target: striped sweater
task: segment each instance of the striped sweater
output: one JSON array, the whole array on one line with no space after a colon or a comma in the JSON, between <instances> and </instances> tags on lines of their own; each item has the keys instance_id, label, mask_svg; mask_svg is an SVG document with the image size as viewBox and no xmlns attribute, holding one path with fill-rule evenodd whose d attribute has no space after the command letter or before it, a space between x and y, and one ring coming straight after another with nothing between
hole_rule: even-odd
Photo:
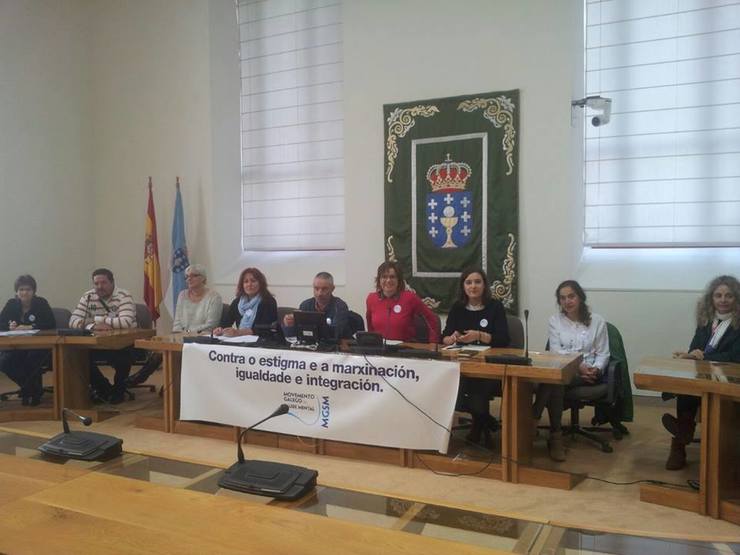
<instances>
[{"instance_id":1,"label":"striped sweater","mask_svg":"<svg viewBox=\"0 0 740 555\"><path fill-rule=\"evenodd\" d=\"M87 291L81 298L71 316L69 326L75 328L85 327L95 323L105 323L116 329L136 327L135 305L132 297L128 291L116 287L109 299L101 301L94 289Z\"/></svg>"}]
</instances>

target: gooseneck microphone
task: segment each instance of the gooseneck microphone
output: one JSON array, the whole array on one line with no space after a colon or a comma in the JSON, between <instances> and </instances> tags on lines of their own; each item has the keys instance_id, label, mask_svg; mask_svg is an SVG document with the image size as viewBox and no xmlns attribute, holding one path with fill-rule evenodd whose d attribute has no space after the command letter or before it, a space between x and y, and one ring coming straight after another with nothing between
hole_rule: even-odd
<instances>
[{"instance_id":1,"label":"gooseneck microphone","mask_svg":"<svg viewBox=\"0 0 740 555\"><path fill-rule=\"evenodd\" d=\"M383 345L387 347L388 335L389 334L390 322L392 307L390 304L387 309L387 316L385 326L385 332L383 335Z\"/></svg>"},{"instance_id":2,"label":"gooseneck microphone","mask_svg":"<svg viewBox=\"0 0 740 555\"><path fill-rule=\"evenodd\" d=\"M245 460L242 445L242 440L246 432L253 429L269 419L289 412L289 405L281 404L273 413L239 433L237 452L238 461L225 470L218 482L219 486L226 489L248 493L273 497L282 500L294 500L302 497L315 488L318 471L287 464L256 460Z\"/></svg>"},{"instance_id":3,"label":"gooseneck microphone","mask_svg":"<svg viewBox=\"0 0 740 555\"><path fill-rule=\"evenodd\" d=\"M289 412L289 406L286 404L281 404L273 413L247 428L243 430L240 434L237 442L238 446L237 453L238 463L242 465L245 461L244 453L242 447L242 442L244 435L248 432L271 418L285 414Z\"/></svg>"},{"instance_id":4,"label":"gooseneck microphone","mask_svg":"<svg viewBox=\"0 0 740 555\"><path fill-rule=\"evenodd\" d=\"M108 460L122 453L122 440L113 436L85 431L71 431L66 416L74 417L85 426L91 426L92 418L79 415L66 408L62 408L61 414L63 429L63 433L58 434L37 448L42 454L58 457L88 461L101 460Z\"/></svg>"},{"instance_id":5,"label":"gooseneck microphone","mask_svg":"<svg viewBox=\"0 0 740 555\"><path fill-rule=\"evenodd\" d=\"M89 417L84 417L77 414L66 408L62 408L62 418L63 430L65 434L70 434L70 429L67 420L68 415L72 416L79 420L84 426L90 426L92 423L92 418L88 416Z\"/></svg>"},{"instance_id":6,"label":"gooseneck microphone","mask_svg":"<svg viewBox=\"0 0 740 555\"><path fill-rule=\"evenodd\" d=\"M525 355L524 355L526 359L529 359L528 344L528 321L529 311L528 309L524 309L524 320L525 342Z\"/></svg>"}]
</instances>

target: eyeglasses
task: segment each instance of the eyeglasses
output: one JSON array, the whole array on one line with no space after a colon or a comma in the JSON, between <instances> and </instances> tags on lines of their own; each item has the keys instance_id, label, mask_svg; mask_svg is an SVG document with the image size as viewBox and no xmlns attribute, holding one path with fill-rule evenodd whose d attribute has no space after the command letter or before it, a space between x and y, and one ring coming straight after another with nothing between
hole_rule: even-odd
<instances>
[{"instance_id":1,"label":"eyeglasses","mask_svg":"<svg viewBox=\"0 0 740 555\"><path fill-rule=\"evenodd\" d=\"M202 277L202 275L200 274L194 273L190 273L192 274L187 274L185 275L185 279L193 278L198 277Z\"/></svg>"}]
</instances>

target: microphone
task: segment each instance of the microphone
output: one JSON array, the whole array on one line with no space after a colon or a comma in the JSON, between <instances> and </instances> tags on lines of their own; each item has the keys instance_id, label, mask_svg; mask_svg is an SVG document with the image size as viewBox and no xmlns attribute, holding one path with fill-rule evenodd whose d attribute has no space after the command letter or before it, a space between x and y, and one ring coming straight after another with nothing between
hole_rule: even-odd
<instances>
[{"instance_id":1,"label":"microphone","mask_svg":"<svg viewBox=\"0 0 740 555\"><path fill-rule=\"evenodd\" d=\"M387 309L387 315L385 328L385 332L383 335L383 342L384 346L387 346L388 335L390 323L391 313L392 307L389 305Z\"/></svg>"},{"instance_id":2,"label":"microphone","mask_svg":"<svg viewBox=\"0 0 740 555\"><path fill-rule=\"evenodd\" d=\"M62 408L62 416L63 430L65 434L70 434L70 429L67 420L67 415L70 415L76 418L85 426L90 426L92 423L92 418L88 416L84 417L77 414L66 408Z\"/></svg>"},{"instance_id":3,"label":"microphone","mask_svg":"<svg viewBox=\"0 0 740 555\"><path fill-rule=\"evenodd\" d=\"M87 461L102 460L108 460L122 453L122 440L113 436L85 431L70 431L67 419L68 415L77 419L85 426L91 426L92 418L82 416L66 408L62 408L62 417L63 433L58 434L37 448L42 454L69 459L74 459Z\"/></svg>"},{"instance_id":4,"label":"microphone","mask_svg":"<svg viewBox=\"0 0 740 555\"><path fill-rule=\"evenodd\" d=\"M237 452L238 461L224 471L223 476L218 480L218 485L223 488L253 494L273 497L282 500L294 500L302 497L315 488L318 471L287 464L256 460L245 460L242 445L242 440L246 432L253 429L269 419L289 412L289 405L281 404L273 413L239 433Z\"/></svg>"},{"instance_id":5,"label":"microphone","mask_svg":"<svg viewBox=\"0 0 740 555\"><path fill-rule=\"evenodd\" d=\"M286 404L281 404L273 413L247 428L243 430L240 434L237 442L238 446L237 452L238 464L243 464L245 461L244 453L242 447L242 442L244 435L248 432L271 418L285 414L289 412L289 406Z\"/></svg>"},{"instance_id":6,"label":"microphone","mask_svg":"<svg viewBox=\"0 0 740 555\"><path fill-rule=\"evenodd\" d=\"M528 309L524 309L524 317L525 323L524 321L525 341L525 355L524 355L526 359L529 359L528 344L528 321L529 311Z\"/></svg>"}]
</instances>

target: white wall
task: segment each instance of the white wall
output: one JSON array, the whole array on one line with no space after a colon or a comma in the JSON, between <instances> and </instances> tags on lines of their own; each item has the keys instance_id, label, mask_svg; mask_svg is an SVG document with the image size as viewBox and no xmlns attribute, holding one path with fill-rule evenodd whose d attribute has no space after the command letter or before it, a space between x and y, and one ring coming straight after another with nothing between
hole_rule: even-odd
<instances>
[{"instance_id":1,"label":"white wall","mask_svg":"<svg viewBox=\"0 0 740 555\"><path fill-rule=\"evenodd\" d=\"M665 354L690 340L694 300L709 274L736 271L735 258L703 258L700 271L681 273L663 287L655 285L655 266L629 253L630 263L607 264L581 259L582 198L581 125L571 126L570 100L582 96L582 5L580 0L465 0L452 8L448 0L356 0L344 2L345 118L347 246L346 253L268 256L239 252L240 218L237 33L232 0L99 0L84 3L37 1L2 4L0 51L3 61L0 114L14 122L10 128L20 135L28 121L44 123L33 141L21 143L4 133L0 157L17 152L19 160L1 165L3 188L26 179L18 206L65 206L64 215L33 231L33 238L72 236L68 244L82 253L72 264L70 253L40 238L29 256L7 234L28 220L3 204L2 245L17 263L2 268L3 284L12 279L27 258L43 282L77 294L94 264L112 267L119 284L142 296L142 259L147 175L154 176L162 268L166 276L176 174L181 176L191 259L208 265L212 284L230 300L237 271L248 264L264 268L281 305L293 305L310 294L310 277L319 269L329 269L336 274L340 294L360 313L383 253L383 103L519 88L521 96L520 143L520 304L532 310L532 348L543 348L547 317L555 310L553 288L563 278L582 277L594 309L616 323L623 332L633 367L646 354ZM10 92L5 66L22 85L21 96ZM59 167L66 177L59 189ZM70 140L50 143L52 136ZM65 276L62 282L45 277Z\"/></svg>"},{"instance_id":2,"label":"white wall","mask_svg":"<svg viewBox=\"0 0 740 555\"><path fill-rule=\"evenodd\" d=\"M345 147L348 227L347 231L348 283L353 284L347 296L353 306L362 306L376 268L383 258L383 104L404 101L519 88L521 101L519 145L520 229L519 273L521 305L532 309L532 338L544 338L546 315L552 311L551 291L554 281L569 275L577 260L579 207L576 178L581 169L570 164L574 144L570 124L570 100L575 95L581 73L579 28L582 17L579 2L469 0L454 7L444 0L344 2L345 78Z\"/></svg>"},{"instance_id":3,"label":"white wall","mask_svg":"<svg viewBox=\"0 0 740 555\"><path fill-rule=\"evenodd\" d=\"M209 110L210 97L208 3L200 0L154 0L123 2L115 0L97 0L89 5L92 20L91 39L91 93L93 174L96 213L95 264L111 267L116 276L117 284L131 291L137 300L143 296L143 257L148 175L153 178L162 274L167 278L176 177L180 175L191 261L198 262L206 256L211 225L206 217L208 201L213 189L210 152L211 140ZM166 316L161 322L162 330L171 327L170 320Z\"/></svg>"},{"instance_id":4,"label":"white wall","mask_svg":"<svg viewBox=\"0 0 740 555\"><path fill-rule=\"evenodd\" d=\"M13 296L13 282L20 273L30 273L38 280L39 294L48 298L53 306L70 306L78 300L83 288L89 283L95 233L94 208L90 178L89 57L88 26L89 17L85 2L77 0L1 0L0 5L0 258L0 300Z\"/></svg>"}]
</instances>

